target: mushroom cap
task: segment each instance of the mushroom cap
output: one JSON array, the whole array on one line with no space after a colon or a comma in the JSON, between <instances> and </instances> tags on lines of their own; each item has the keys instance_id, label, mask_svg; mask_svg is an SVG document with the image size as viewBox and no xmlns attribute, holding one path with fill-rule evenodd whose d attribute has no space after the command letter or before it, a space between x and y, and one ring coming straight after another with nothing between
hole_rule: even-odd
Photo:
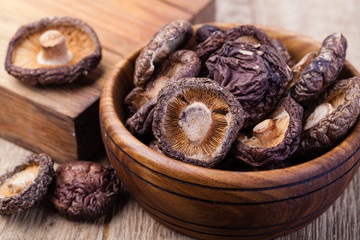
<instances>
[{"instance_id":1,"label":"mushroom cap","mask_svg":"<svg viewBox=\"0 0 360 240\"><path fill-rule=\"evenodd\" d=\"M334 109L315 124L308 129L304 129L301 138L301 142L298 150L296 154L308 158L316 157L328 150L332 148L343 139L356 122L360 113L360 77L351 77L353 78L339 80L324 93L323 94L314 106L306 110L304 114L306 120L318 105L325 103L330 103Z\"/></svg>"},{"instance_id":2,"label":"mushroom cap","mask_svg":"<svg viewBox=\"0 0 360 240\"><path fill-rule=\"evenodd\" d=\"M335 82L338 75L343 68L346 56L347 42L346 38L341 33L334 33L325 38L317 56L311 59L311 62L303 70L299 79L290 90L291 96L299 103L304 106L311 104L313 100L318 98L321 93L325 91L325 89Z\"/></svg>"},{"instance_id":3,"label":"mushroom cap","mask_svg":"<svg viewBox=\"0 0 360 240\"><path fill-rule=\"evenodd\" d=\"M286 130L280 142L269 146L250 146L242 142L242 137L240 137L241 132L235 141L231 153L232 158L242 162L244 162L254 167L260 167L272 165L282 161L293 154L297 149L300 143L300 137L302 129L302 122L303 110L302 106L292 99L291 97L287 96L280 101L277 108L270 116L271 118L280 111L286 111L289 117L289 122L287 126Z\"/></svg>"},{"instance_id":4,"label":"mushroom cap","mask_svg":"<svg viewBox=\"0 0 360 240\"><path fill-rule=\"evenodd\" d=\"M160 91L154 113L153 122L153 132L158 142L158 146L164 154L175 159L192 164L211 168L221 162L228 152L239 131L243 124L243 117L244 113L241 106L231 93L227 91L211 79L203 78L185 78L169 84Z\"/></svg>"},{"instance_id":5,"label":"mushroom cap","mask_svg":"<svg viewBox=\"0 0 360 240\"><path fill-rule=\"evenodd\" d=\"M68 17L48 17L23 26L19 28L14 36L11 40L8 47L5 63L5 68L7 72L22 81L32 85L41 84L41 85L71 83L81 75L86 75L99 64L101 57L101 46L97 36L93 29L87 24L81 20ZM58 66L44 65L37 63L37 56L41 49L41 45L39 39L42 34L48 30L57 30L65 36L69 52L72 54L72 59L64 65Z\"/></svg>"},{"instance_id":6,"label":"mushroom cap","mask_svg":"<svg viewBox=\"0 0 360 240\"><path fill-rule=\"evenodd\" d=\"M85 161L79 161L75 162L71 162L60 165L56 171L56 182L52 193L51 200L58 212L71 220L85 220L89 221L94 220L104 215L110 211L120 191L120 181L113 168L102 165L98 163Z\"/></svg>"},{"instance_id":7,"label":"mushroom cap","mask_svg":"<svg viewBox=\"0 0 360 240\"><path fill-rule=\"evenodd\" d=\"M206 61L206 65L209 71L208 77L214 80L233 94L243 107L247 115L245 120L244 127L248 127L260 121L275 108L275 104L280 100L283 93L292 78L292 74L291 70L281 57L277 53L273 47L266 45L262 45L243 42L230 41L224 44L222 48L214 54Z\"/></svg>"},{"instance_id":8,"label":"mushroom cap","mask_svg":"<svg viewBox=\"0 0 360 240\"><path fill-rule=\"evenodd\" d=\"M204 25L197 29L195 34L196 36L196 42L199 43L200 43L206 40L212 33L216 31L225 32L225 31L215 26L211 25Z\"/></svg>"},{"instance_id":9,"label":"mushroom cap","mask_svg":"<svg viewBox=\"0 0 360 240\"><path fill-rule=\"evenodd\" d=\"M125 98L124 102L129 112L130 117L139 110L141 106L148 102L153 98L157 96L158 92L165 86L168 81L176 81L181 78L190 77L196 77L201 67L201 63L197 55L193 51L189 50L177 50L169 55L168 57L161 62L151 77L146 84L142 87L135 87Z\"/></svg>"},{"instance_id":10,"label":"mushroom cap","mask_svg":"<svg viewBox=\"0 0 360 240\"><path fill-rule=\"evenodd\" d=\"M163 61L166 57L177 49L181 45L185 43L189 40L193 33L192 24L186 20L178 19L162 27L153 37L149 42L143 49L138 56L135 64L134 81L135 86L144 86L148 81L151 77L155 70L155 65L158 63Z\"/></svg>"},{"instance_id":11,"label":"mushroom cap","mask_svg":"<svg viewBox=\"0 0 360 240\"><path fill-rule=\"evenodd\" d=\"M41 200L46 194L48 190L50 184L54 176L53 161L47 154L41 153L43 154L33 154L29 156L21 163L16 166L11 170L5 174L0 177L1 192L3 191L2 187L10 180L17 181L22 181L26 178L28 173L23 173L23 179L21 179L21 176L14 176L17 174L22 174L22 171L28 167L35 166L38 170L35 178L29 183L20 191L15 193L8 196L0 196L0 214L11 214L22 211L31 207Z\"/></svg>"}]
</instances>

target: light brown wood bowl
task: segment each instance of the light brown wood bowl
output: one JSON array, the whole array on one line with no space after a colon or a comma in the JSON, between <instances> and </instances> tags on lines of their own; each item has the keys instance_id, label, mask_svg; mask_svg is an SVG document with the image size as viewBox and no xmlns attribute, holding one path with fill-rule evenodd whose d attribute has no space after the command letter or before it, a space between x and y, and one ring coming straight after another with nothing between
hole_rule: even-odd
<instances>
[{"instance_id":1,"label":"light brown wood bowl","mask_svg":"<svg viewBox=\"0 0 360 240\"><path fill-rule=\"evenodd\" d=\"M209 169L188 164L172 159L154 151L134 137L123 125L125 119L123 102L124 98L133 86L133 73L135 60L140 50L137 50L126 59L120 62L109 76L103 89L100 101L100 116L102 135L108 157L129 192L153 217L174 230L193 237L203 239L261 239L272 238L287 234L305 226L322 213L335 201L348 185L359 166L360 125L359 121L344 141L327 153L313 160L294 166L282 169L251 172L230 171ZM266 26L258 26L273 38L277 38L285 44L297 61L308 52L319 49L320 42L293 32ZM359 75L359 72L347 61L341 74L343 78ZM225 30L237 24L216 24Z\"/></svg>"}]
</instances>

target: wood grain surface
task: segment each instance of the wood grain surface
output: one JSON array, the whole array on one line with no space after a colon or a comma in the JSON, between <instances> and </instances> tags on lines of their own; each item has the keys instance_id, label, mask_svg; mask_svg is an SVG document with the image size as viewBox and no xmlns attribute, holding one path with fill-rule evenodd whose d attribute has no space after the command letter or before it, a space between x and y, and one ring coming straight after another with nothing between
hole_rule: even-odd
<instances>
[{"instance_id":1,"label":"wood grain surface","mask_svg":"<svg viewBox=\"0 0 360 240\"><path fill-rule=\"evenodd\" d=\"M332 32L340 31L348 38L348 59L356 68L360 70L360 29L357 25L360 21L360 6L356 0L343 1L337 0L321 0L317 1L307 0L288 1L284 0L217 0L216 20L224 22L232 22L253 23L276 26L301 33L321 41ZM44 201L30 210L10 216L0 216L0 239L132 239L149 239L186 240L190 238L175 232L165 227L156 221L130 197L124 188L121 199L109 218L102 218L93 223L71 222L58 215L48 202ZM14 32L14 26L6 24L10 19L14 19L18 26L26 23L12 16L21 15L29 20L35 20L42 16L45 10L49 15L61 12L95 22L94 30L98 31L102 23L96 24L98 20L105 22L117 22L129 18L130 12L126 12L120 15L116 12L119 7L124 7L137 13L139 18L133 19L131 24L142 26L142 31L133 33L143 37L152 35L152 31L141 17L148 17L157 18L161 13L170 18L175 10L169 11L170 6L176 8L186 16L191 16L193 9L187 4L196 4L197 1L177 1L167 0L159 1L162 7L152 10L151 14L146 13L146 9L151 9L151 5L145 3L153 1L133 1L137 7L132 7L125 1L108 1L108 6L102 1L91 1L95 6L90 13L83 10L83 5L88 1L72 1L74 7L69 7L62 1L51 1L56 8L50 9L42 4L38 4L34 1L23 1L26 9L32 9L36 13L25 10L20 12L12 7L6 7L8 1L15 6L18 1L12 1L0 0L0 16L1 28L9 32ZM289 239L347 239L351 240L360 239L360 192L359 188L360 180L360 174L357 173L345 191L327 211L309 225L289 235L278 238L282 240ZM107 66L103 71L108 71L116 61L122 58L121 50L125 55L133 50L133 39L129 39L126 33L118 31L115 25L107 24L107 30L102 33L102 44L109 43L117 46L113 49L107 49L104 53L104 60L109 62L101 63ZM3 139L0 139L0 173L4 173L8 167L12 166L31 152ZM101 150L93 160L108 164L108 159ZM4 42L0 42L0 64L5 56L4 47ZM106 16L99 18L93 16L97 14L98 9L106 9ZM4 69L0 66L0 82L4 73ZM129 31L136 31L129 25L124 27ZM106 31L112 32L117 37L113 39ZM137 46L144 43L135 39ZM4 31L0 31L0 40L4 35ZM185 7L178 7L183 2ZM117 36L122 36L120 41ZM154 28L160 27L155 24Z\"/></svg>"}]
</instances>

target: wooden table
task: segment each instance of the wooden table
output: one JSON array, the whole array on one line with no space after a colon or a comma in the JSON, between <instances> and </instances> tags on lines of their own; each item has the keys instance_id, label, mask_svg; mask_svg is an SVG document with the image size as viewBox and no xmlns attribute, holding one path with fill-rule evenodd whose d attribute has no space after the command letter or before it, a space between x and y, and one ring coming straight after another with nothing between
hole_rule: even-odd
<instances>
[{"instance_id":1,"label":"wooden table","mask_svg":"<svg viewBox=\"0 0 360 240\"><path fill-rule=\"evenodd\" d=\"M190 0L174 1L170 0L124 1L118 0L98 1L47 1L43 0L33 1L15 1L0 0L0 65L3 66L4 56L4 38L12 36L3 32L15 32L18 26L47 15L71 15L82 18L95 28L99 35L100 39L105 46L103 63L106 72L110 69L112 65L145 41L153 34L154 30L178 15L196 22L203 20L204 12L209 10L206 6L209 1L194 1ZM10 216L0 216L0 239L130 239L157 239L178 240L191 239L167 228L158 223L137 204L123 188L120 202L114 207L112 216L100 219L93 223L82 223L69 221L58 215L49 203L45 200L35 207L27 211ZM321 41L330 33L338 31L343 33L348 39L348 59L356 68L360 70L360 29L358 25L360 21L360 7L355 0L351 1L324 0L320 1L305 0L297 1L273 0L217 0L216 5L216 20L220 21L265 24L279 27L299 32ZM360 239L360 192L359 188L360 180L359 172L345 191L333 205L322 215L309 225L292 234L278 239ZM15 165L18 161L31 152L8 141L0 138L0 173L5 172L8 167ZM137 33L139 38L131 39L116 33L117 28L129 16L117 15L117 8L125 7L122 12L130 11L144 18L132 19L131 23L137 26L143 25L143 31ZM95 22L103 18L102 11L114 18L111 25L104 29ZM104 151L100 151L92 160L108 163ZM144 17L157 20L156 24L145 24ZM157 9L150 6L162 6ZM128 29L134 31L129 24ZM106 34L110 32L114 35Z\"/></svg>"}]
</instances>

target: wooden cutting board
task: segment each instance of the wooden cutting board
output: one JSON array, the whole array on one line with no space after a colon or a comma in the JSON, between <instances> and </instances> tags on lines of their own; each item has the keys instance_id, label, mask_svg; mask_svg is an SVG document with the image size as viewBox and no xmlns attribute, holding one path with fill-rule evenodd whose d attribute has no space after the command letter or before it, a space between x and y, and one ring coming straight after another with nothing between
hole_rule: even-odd
<instances>
[{"instance_id":1,"label":"wooden cutting board","mask_svg":"<svg viewBox=\"0 0 360 240\"><path fill-rule=\"evenodd\" d=\"M173 20L180 18L187 19L194 23L213 21L215 4L213 0L185 0L181 1L167 0L104 0L100 1L82 0L73 1L69 0L54 1L40 0L18 0L12 1L0 0L0 127L0 136L34 152L46 152L59 162L80 159L89 159L102 145L99 128L98 113L98 107L101 90L107 74L114 64L148 41L159 28ZM8 74L3 67L9 41L17 30L21 26L47 16L67 16L79 18L88 23L96 31L102 46L102 59L99 66L86 77L82 77L73 83L59 86L30 86L21 82Z\"/></svg>"}]
</instances>

